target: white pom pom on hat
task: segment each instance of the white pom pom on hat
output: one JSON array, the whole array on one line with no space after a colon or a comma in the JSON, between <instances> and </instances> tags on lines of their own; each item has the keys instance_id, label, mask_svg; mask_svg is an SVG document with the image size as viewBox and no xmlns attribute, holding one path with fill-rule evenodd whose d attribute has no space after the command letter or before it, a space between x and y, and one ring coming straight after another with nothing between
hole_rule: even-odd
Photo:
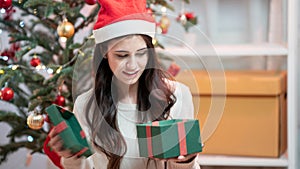
<instances>
[{"instance_id":1,"label":"white pom pom on hat","mask_svg":"<svg viewBox=\"0 0 300 169\"><path fill-rule=\"evenodd\" d=\"M156 27L154 18L146 11L146 0L97 0L101 6L96 23L95 23L93 32L96 44L101 43L114 38L126 35L135 34L144 34L149 36L154 37Z\"/></svg>"}]
</instances>

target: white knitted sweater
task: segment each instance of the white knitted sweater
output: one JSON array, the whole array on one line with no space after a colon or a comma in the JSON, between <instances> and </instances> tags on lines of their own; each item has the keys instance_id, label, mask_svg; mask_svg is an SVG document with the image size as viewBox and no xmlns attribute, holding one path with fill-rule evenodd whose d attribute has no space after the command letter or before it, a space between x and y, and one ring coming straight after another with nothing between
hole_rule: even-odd
<instances>
[{"instance_id":1,"label":"white knitted sweater","mask_svg":"<svg viewBox=\"0 0 300 169\"><path fill-rule=\"evenodd\" d=\"M118 112L117 116L119 128L121 133L125 139L127 146L127 151L121 163L121 169L146 169L147 165L148 159L139 157L139 153L138 144L136 136L136 121L138 110L137 112L136 104L130 104L118 103ZM176 88L174 92L175 97L176 95L177 100L173 107L171 108L170 117L174 119L190 119L194 118L194 110L191 93L188 87L178 82L172 83L174 83ZM80 157L82 158L62 158L61 162L65 169L106 169L108 161L105 154L101 152L96 152L88 158ZM86 93L79 96L76 100L74 108L74 112L88 138L90 132L89 132L86 124L83 119L85 119L83 114L84 110L85 104L90 93L90 91ZM197 156L192 162L188 163L176 163L171 161L167 162L168 169L200 169L197 158ZM164 162L157 160L155 164L152 159L148 165L148 169L164 169Z\"/></svg>"}]
</instances>

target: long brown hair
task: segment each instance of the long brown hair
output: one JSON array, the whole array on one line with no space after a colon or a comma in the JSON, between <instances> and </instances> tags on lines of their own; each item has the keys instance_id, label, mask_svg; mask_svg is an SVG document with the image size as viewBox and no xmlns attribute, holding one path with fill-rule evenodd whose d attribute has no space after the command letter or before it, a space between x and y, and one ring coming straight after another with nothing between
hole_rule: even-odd
<instances>
[{"instance_id":1,"label":"long brown hair","mask_svg":"<svg viewBox=\"0 0 300 169\"><path fill-rule=\"evenodd\" d=\"M104 42L96 46L94 54L94 62L95 78L93 92L86 106L86 119L90 129L92 142L95 148L106 154L109 161L107 168L110 169L119 169L120 167L121 161L127 150L127 146L124 137L122 136L118 127L117 118L117 107L114 103L114 99L112 95L112 92L116 86L112 81L113 73L109 67L108 60L103 58L108 48L108 42ZM140 111L138 119L142 122L167 119L170 113L170 109L176 101L176 98L170 88L166 83L166 79L172 79L161 67L158 61L152 41L150 37L140 34L146 43L148 50L148 62L144 71L139 79L137 97L137 109ZM152 91L160 91L153 94ZM96 106L92 106L96 101Z\"/></svg>"}]
</instances>

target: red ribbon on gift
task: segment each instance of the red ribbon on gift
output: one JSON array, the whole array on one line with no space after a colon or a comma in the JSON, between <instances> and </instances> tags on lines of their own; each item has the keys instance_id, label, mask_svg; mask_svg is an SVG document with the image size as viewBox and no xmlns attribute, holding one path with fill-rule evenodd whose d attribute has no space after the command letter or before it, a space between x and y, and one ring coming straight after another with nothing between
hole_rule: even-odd
<instances>
[{"instance_id":1,"label":"red ribbon on gift","mask_svg":"<svg viewBox=\"0 0 300 169\"><path fill-rule=\"evenodd\" d=\"M179 144L180 148L180 155L187 155L187 150L186 139L186 135L185 128L184 124L186 120L181 121L183 122L179 122L177 123L178 131Z\"/></svg>"},{"instance_id":2,"label":"red ribbon on gift","mask_svg":"<svg viewBox=\"0 0 300 169\"><path fill-rule=\"evenodd\" d=\"M86 136L83 130L81 130L80 133L81 138L84 139Z\"/></svg>"},{"instance_id":3,"label":"red ribbon on gift","mask_svg":"<svg viewBox=\"0 0 300 169\"><path fill-rule=\"evenodd\" d=\"M63 108L61 108L60 111L62 113L66 112L67 110Z\"/></svg>"},{"instance_id":4,"label":"red ribbon on gift","mask_svg":"<svg viewBox=\"0 0 300 169\"><path fill-rule=\"evenodd\" d=\"M146 126L146 135L147 139L146 137L147 141L148 155L149 157L153 157L152 146L152 139L151 126ZM154 121L153 123L152 121L152 126L159 126L159 121Z\"/></svg>"},{"instance_id":5,"label":"red ribbon on gift","mask_svg":"<svg viewBox=\"0 0 300 169\"><path fill-rule=\"evenodd\" d=\"M55 126L55 130L58 134L59 133L66 129L67 127L68 129L68 127L65 121L60 122L58 125Z\"/></svg>"},{"instance_id":6,"label":"red ribbon on gift","mask_svg":"<svg viewBox=\"0 0 300 169\"><path fill-rule=\"evenodd\" d=\"M152 146L152 137L151 130L151 126L146 126L146 135L147 139L146 137L147 141L148 155L149 157L153 157Z\"/></svg>"},{"instance_id":7,"label":"red ribbon on gift","mask_svg":"<svg viewBox=\"0 0 300 169\"><path fill-rule=\"evenodd\" d=\"M82 155L82 154L88 150L87 146L86 148L85 146L84 148L80 150L80 151L75 154L75 156L79 156L78 157Z\"/></svg>"},{"instance_id":8,"label":"red ribbon on gift","mask_svg":"<svg viewBox=\"0 0 300 169\"><path fill-rule=\"evenodd\" d=\"M185 155L189 154L187 152L186 135L185 129L185 125L184 125L187 120L183 120L183 121L177 123L178 131L178 138L180 151L180 155ZM146 131L148 154L149 157L153 157L152 146L152 139L151 126L146 126ZM154 121L156 122L152 122L152 126L159 126L159 121Z\"/></svg>"}]
</instances>

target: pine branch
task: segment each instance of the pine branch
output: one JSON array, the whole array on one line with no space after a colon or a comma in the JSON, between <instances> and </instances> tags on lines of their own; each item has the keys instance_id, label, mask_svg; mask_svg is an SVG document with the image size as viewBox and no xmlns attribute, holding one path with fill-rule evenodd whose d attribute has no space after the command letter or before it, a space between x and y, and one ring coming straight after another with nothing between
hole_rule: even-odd
<instances>
[{"instance_id":1,"label":"pine branch","mask_svg":"<svg viewBox=\"0 0 300 169\"><path fill-rule=\"evenodd\" d=\"M45 135L41 135L42 138L32 142L25 141L15 142L11 142L5 145L1 145L0 148L0 164L5 161L7 160L7 156L12 153L16 151L21 148L27 148L33 150L32 154L36 152L38 152L42 153L44 139L45 137Z\"/></svg>"},{"instance_id":2,"label":"pine branch","mask_svg":"<svg viewBox=\"0 0 300 169\"><path fill-rule=\"evenodd\" d=\"M24 147L29 144L27 141L22 141L24 142L17 142L19 143L12 142L8 144L4 145L1 145L0 148L0 164L5 161L7 160L7 155L8 155L18 150L19 148Z\"/></svg>"},{"instance_id":3,"label":"pine branch","mask_svg":"<svg viewBox=\"0 0 300 169\"><path fill-rule=\"evenodd\" d=\"M23 27L18 26L21 20L3 20L1 17L0 19L0 23L3 23L1 24L0 25L4 25L0 27L2 29L6 30L10 30L10 32L18 33L22 33L25 34L26 32Z\"/></svg>"},{"instance_id":4,"label":"pine branch","mask_svg":"<svg viewBox=\"0 0 300 169\"><path fill-rule=\"evenodd\" d=\"M162 6L164 6L169 9L173 11L174 11L174 7L169 4L164 0L147 0L147 3L150 4L158 4Z\"/></svg>"},{"instance_id":5,"label":"pine branch","mask_svg":"<svg viewBox=\"0 0 300 169\"><path fill-rule=\"evenodd\" d=\"M54 1L50 0L27 0L23 5L24 8L29 8L39 6L46 6L52 3Z\"/></svg>"},{"instance_id":6,"label":"pine branch","mask_svg":"<svg viewBox=\"0 0 300 169\"><path fill-rule=\"evenodd\" d=\"M50 16L46 16L40 17L42 16L36 16L35 14L35 17L38 17L38 20L34 20L30 21L32 22L31 30L34 30L35 27L41 24L42 25L46 28L53 30L52 32L51 30L51 33L55 32L56 29L58 25L55 21L55 20L48 18ZM47 8L46 9L47 11Z\"/></svg>"},{"instance_id":7,"label":"pine branch","mask_svg":"<svg viewBox=\"0 0 300 169\"><path fill-rule=\"evenodd\" d=\"M23 56L31 50L39 46L50 52L54 55L59 55L58 50L53 50L58 48L53 47L56 45L52 43L56 41L55 40L52 36L48 36L47 33L40 31L36 31L32 33L32 36L29 36L25 34L15 33L10 34L10 35L14 40L11 42L18 42L23 41L28 42L29 46L26 47L16 53L17 58L22 58L22 56ZM50 45L52 44L53 46L51 47ZM59 45L58 43L55 44Z\"/></svg>"},{"instance_id":8,"label":"pine branch","mask_svg":"<svg viewBox=\"0 0 300 169\"><path fill-rule=\"evenodd\" d=\"M37 46L35 45L37 44L33 43L31 44L29 45L31 46L24 45L23 48L15 53L15 57L20 60L22 60L24 55L26 54L34 48Z\"/></svg>"},{"instance_id":9,"label":"pine branch","mask_svg":"<svg viewBox=\"0 0 300 169\"><path fill-rule=\"evenodd\" d=\"M9 133L8 137L20 137L26 135L26 136L30 135L31 136L35 139L37 139L41 137L41 134L45 134L46 136L46 132L45 131L41 129L39 130L35 130L29 129L27 125L26 124L24 128L24 126L19 126L15 128Z\"/></svg>"},{"instance_id":10,"label":"pine branch","mask_svg":"<svg viewBox=\"0 0 300 169\"><path fill-rule=\"evenodd\" d=\"M60 73L56 73L53 77L49 79L44 82L44 85L48 85L49 84L57 81L60 76L70 76L68 75L72 76L73 68L71 67L67 67L64 69L62 69Z\"/></svg>"},{"instance_id":11,"label":"pine branch","mask_svg":"<svg viewBox=\"0 0 300 169\"><path fill-rule=\"evenodd\" d=\"M38 56L40 56L42 62L45 63L51 64L52 61L53 63L53 53L48 51L44 51L40 52L36 52L35 54ZM54 49L54 50L60 51L56 49L55 48L55 46Z\"/></svg>"},{"instance_id":12,"label":"pine branch","mask_svg":"<svg viewBox=\"0 0 300 169\"><path fill-rule=\"evenodd\" d=\"M44 96L50 93L54 88L53 86L49 86L44 88L39 88L34 91L34 93L30 98L30 100L32 100L38 97L43 96Z\"/></svg>"},{"instance_id":13,"label":"pine branch","mask_svg":"<svg viewBox=\"0 0 300 169\"><path fill-rule=\"evenodd\" d=\"M57 21L56 21L47 17L51 14L53 13L45 13L48 15L36 15L32 10L31 12L28 8L24 8L22 4L19 4L18 7L20 9L24 12L26 12L21 15L25 16L23 15L28 15L32 16L38 20L36 22L39 23L39 22L43 24L46 28L54 30L56 30L56 29L58 25ZM33 24L31 29L29 29L30 31L33 30L34 26L36 26L35 22L33 20L30 21L33 23ZM45 9L39 9L42 11L48 12L46 11L49 6L48 6L44 8L47 8ZM52 9L53 9L53 7L49 7Z\"/></svg>"},{"instance_id":14,"label":"pine branch","mask_svg":"<svg viewBox=\"0 0 300 169\"><path fill-rule=\"evenodd\" d=\"M4 86L4 84L12 78L12 75L8 73L7 73L3 75L2 76L0 79L0 86Z\"/></svg>"},{"instance_id":15,"label":"pine branch","mask_svg":"<svg viewBox=\"0 0 300 169\"><path fill-rule=\"evenodd\" d=\"M34 83L40 86L44 80L45 78L41 75L36 72L35 71L37 70L34 70L30 71L26 71L26 72L24 71L22 75L24 75L22 76L26 79L25 82L28 83Z\"/></svg>"},{"instance_id":16,"label":"pine branch","mask_svg":"<svg viewBox=\"0 0 300 169\"><path fill-rule=\"evenodd\" d=\"M16 137L20 137L24 135L23 133L27 126L26 125L26 120L24 119L22 123L20 123L16 126L15 126L12 128L7 136L7 137L11 137L15 138Z\"/></svg>"},{"instance_id":17,"label":"pine branch","mask_svg":"<svg viewBox=\"0 0 300 169\"><path fill-rule=\"evenodd\" d=\"M21 115L22 117L26 117L26 114L23 114L23 111L21 111L22 108L26 108L28 105L28 101L29 95L25 92L18 86L14 85L14 83L11 85L16 94L15 98L14 96L13 104L17 105L19 110L22 114Z\"/></svg>"},{"instance_id":18,"label":"pine branch","mask_svg":"<svg viewBox=\"0 0 300 169\"><path fill-rule=\"evenodd\" d=\"M42 21L43 25L45 25L45 26L54 30L56 30L56 29L58 25L54 20L47 18L43 18Z\"/></svg>"},{"instance_id":19,"label":"pine branch","mask_svg":"<svg viewBox=\"0 0 300 169\"><path fill-rule=\"evenodd\" d=\"M77 6L71 7L73 5L71 4L68 5L72 8L69 9L71 9L70 12L67 16L67 17L69 20L70 21L73 23L77 23L75 22L80 18L85 19L85 16L80 13L82 12L80 12L82 9L84 5L84 3L80 3L82 4L78 4Z\"/></svg>"},{"instance_id":20,"label":"pine branch","mask_svg":"<svg viewBox=\"0 0 300 169\"><path fill-rule=\"evenodd\" d=\"M43 103L41 99L33 99L35 100L31 100L28 110L28 111L32 111L37 107L41 105L43 104L41 103Z\"/></svg>"},{"instance_id":21,"label":"pine branch","mask_svg":"<svg viewBox=\"0 0 300 169\"><path fill-rule=\"evenodd\" d=\"M24 118L21 117L16 114L18 113L8 112L7 112L0 110L0 122L6 122L8 124L12 127L18 126L20 124L24 123Z\"/></svg>"},{"instance_id":22,"label":"pine branch","mask_svg":"<svg viewBox=\"0 0 300 169\"><path fill-rule=\"evenodd\" d=\"M29 36L25 34L17 33L10 33L12 34L8 35L14 39L10 42L28 41L31 42L35 42L35 39L34 38Z\"/></svg>"},{"instance_id":23,"label":"pine branch","mask_svg":"<svg viewBox=\"0 0 300 169\"><path fill-rule=\"evenodd\" d=\"M91 10L93 12L86 18L84 18L84 21L79 25L75 28L75 32L76 32L81 29L87 27L90 23L94 22L100 8L100 5L98 5Z\"/></svg>"},{"instance_id":24,"label":"pine branch","mask_svg":"<svg viewBox=\"0 0 300 169\"><path fill-rule=\"evenodd\" d=\"M15 25L2 19L1 17L0 19L0 24L1 22L0 27L0 29L5 30L6 29L10 29L12 33L13 32L18 32L18 29L15 28Z\"/></svg>"},{"instance_id":25,"label":"pine branch","mask_svg":"<svg viewBox=\"0 0 300 169\"><path fill-rule=\"evenodd\" d=\"M54 45L53 42L55 42L55 38L54 37L49 35L48 33L41 31L34 31L32 35L33 39L35 39L35 40L39 46L43 47L43 48L52 53L57 55L59 54L58 51L53 51L54 47L53 46ZM51 44L52 46L50 46Z\"/></svg>"}]
</instances>

